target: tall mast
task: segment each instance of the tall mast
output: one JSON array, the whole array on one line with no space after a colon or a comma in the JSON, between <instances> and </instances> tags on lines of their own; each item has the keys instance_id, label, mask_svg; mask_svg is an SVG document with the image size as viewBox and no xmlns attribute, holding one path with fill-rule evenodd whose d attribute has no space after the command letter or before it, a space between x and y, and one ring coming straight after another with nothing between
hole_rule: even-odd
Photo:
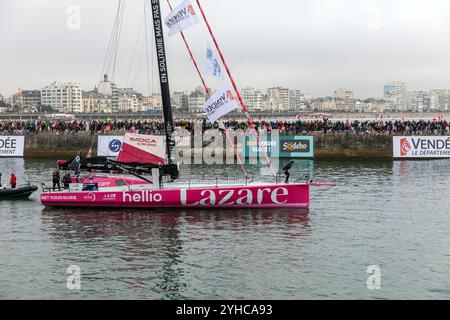
<instances>
[{"instance_id":1,"label":"tall mast","mask_svg":"<svg viewBox=\"0 0 450 320\"><path fill-rule=\"evenodd\" d=\"M151 5L154 28L156 48L157 57L160 81L164 119L164 123L166 135L166 145L169 168L169 172L172 178L174 179L178 178L178 169L172 158L175 143L172 138L172 135L174 131L174 127L170 96L167 62L164 42L163 29L160 6L160 0L151 0Z\"/></svg>"}]
</instances>

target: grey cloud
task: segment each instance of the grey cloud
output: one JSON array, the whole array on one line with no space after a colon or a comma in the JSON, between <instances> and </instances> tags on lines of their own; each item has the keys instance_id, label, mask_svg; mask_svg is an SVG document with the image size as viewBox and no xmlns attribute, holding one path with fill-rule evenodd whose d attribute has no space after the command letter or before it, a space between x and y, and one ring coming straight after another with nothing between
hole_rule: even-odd
<instances>
[{"instance_id":1,"label":"grey cloud","mask_svg":"<svg viewBox=\"0 0 450 320\"><path fill-rule=\"evenodd\" d=\"M357 96L380 96L383 83L395 79L405 81L413 88L450 87L450 54L450 2L441 0L420 1L416 0L377 1L337 0L278 1L256 0L204 0L202 3L237 81L240 86L266 87L280 85L298 88L317 96L331 95L335 88L346 87L354 89ZM0 6L0 36L2 40L0 55L0 92L7 95L20 88L39 88L54 80L80 82L85 90L93 87L99 78L114 18L117 1L103 0L90 1L86 0L2 0ZM141 0L128 0L119 52L116 81L121 85L125 85L143 5ZM197 86L199 82L180 38L177 36L166 38L172 90L185 90ZM201 25L189 29L186 34L202 67L205 43L208 38L205 27ZM73 4L80 5L82 12L82 30L71 31L66 28L67 7ZM145 70L141 71L138 90L146 90ZM157 89L155 69L153 75L153 89ZM168 12L166 3L162 0L164 15ZM375 28L371 21L375 12L377 16Z\"/></svg>"}]
</instances>

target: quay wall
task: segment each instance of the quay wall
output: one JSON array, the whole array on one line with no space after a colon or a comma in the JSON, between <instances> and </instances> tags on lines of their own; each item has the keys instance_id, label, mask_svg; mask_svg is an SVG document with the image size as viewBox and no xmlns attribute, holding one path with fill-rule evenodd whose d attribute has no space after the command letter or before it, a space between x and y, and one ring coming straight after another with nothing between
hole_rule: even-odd
<instances>
[{"instance_id":1,"label":"quay wall","mask_svg":"<svg viewBox=\"0 0 450 320\"><path fill-rule=\"evenodd\" d=\"M315 159L332 159L336 160L357 159L392 159L392 136L386 135L364 135L366 136L351 134L331 134L329 135L314 135L314 151ZM82 149L85 154L91 146L94 156L97 151L97 140L98 136L82 132L83 133L57 135L53 133L40 133L37 135L27 135L25 139L25 146L24 157L29 158L57 158L64 159L72 157Z\"/></svg>"},{"instance_id":2,"label":"quay wall","mask_svg":"<svg viewBox=\"0 0 450 320\"><path fill-rule=\"evenodd\" d=\"M24 158L52 158L65 159L73 157L81 150L86 153L92 145L93 154L95 155L97 151L97 142L98 138L97 135L91 135L88 133L69 134L57 135L53 133L40 133L36 135L30 134L25 137L25 141Z\"/></svg>"}]
</instances>

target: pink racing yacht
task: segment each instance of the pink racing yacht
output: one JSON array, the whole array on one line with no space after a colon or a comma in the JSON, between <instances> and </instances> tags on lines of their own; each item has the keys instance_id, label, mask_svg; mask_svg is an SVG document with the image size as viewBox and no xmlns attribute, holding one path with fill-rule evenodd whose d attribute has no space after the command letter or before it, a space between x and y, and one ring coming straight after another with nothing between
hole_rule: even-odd
<instances>
[{"instance_id":1,"label":"pink racing yacht","mask_svg":"<svg viewBox=\"0 0 450 320\"><path fill-rule=\"evenodd\" d=\"M42 205L58 207L119 208L144 208L148 209L173 208L310 208L310 187L330 187L334 184L311 183L308 177L305 183L269 183L253 181L245 173L245 178L232 181L228 179L186 179L180 178L178 165L173 161L173 151L175 144L173 137L174 127L171 105L167 64L160 7L159 0L152 0L152 13L157 55L164 120L165 142L162 136L139 135L132 133L126 133L119 156L115 161L101 157L81 159L79 155L71 161L60 161L59 163L63 169L75 170L77 178L62 191L51 191L46 187L40 197ZM260 145L260 139L227 66L198 0L197 3L207 25L246 117ZM190 7L179 10L173 19L186 19L194 22L195 12L191 4ZM231 103L234 98L230 89L220 102L226 101ZM79 175L80 170L91 172L81 180ZM208 109L212 112L221 107L218 102ZM205 90L209 95L209 91L205 84Z\"/></svg>"}]
</instances>

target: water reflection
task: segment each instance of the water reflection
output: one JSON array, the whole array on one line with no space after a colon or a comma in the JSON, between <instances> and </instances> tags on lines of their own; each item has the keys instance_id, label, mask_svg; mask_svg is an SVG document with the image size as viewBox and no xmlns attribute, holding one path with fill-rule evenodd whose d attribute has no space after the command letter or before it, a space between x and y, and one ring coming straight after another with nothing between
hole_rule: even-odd
<instances>
[{"instance_id":1,"label":"water reflection","mask_svg":"<svg viewBox=\"0 0 450 320\"><path fill-rule=\"evenodd\" d=\"M115 210L55 209L47 208L42 211L41 220L44 231L49 234L55 243L60 245L65 243L70 245L65 247L69 256L76 251L78 257L86 255L85 259L89 260L89 252L94 251L97 259L110 265L119 282L133 288L149 289L163 299L181 299L186 297L184 293L189 291L186 270L189 260L196 259L192 252L197 245L203 248L198 254L203 255L210 249L208 245L219 242L215 236L232 231L237 237L227 238L228 246L241 245L245 238L240 236L251 233L270 236L277 234L290 238L304 237L310 232L309 219L309 210L288 209L276 210L187 210L183 211L169 210L147 211ZM92 274L93 278L99 277Z\"/></svg>"},{"instance_id":2,"label":"water reflection","mask_svg":"<svg viewBox=\"0 0 450 320\"><path fill-rule=\"evenodd\" d=\"M42 223L54 231L52 235L59 240L83 239L96 238L100 237L105 238L120 236L136 237L140 238L153 237L157 234L162 234L167 230L183 226L188 227L194 225L210 229L221 229L226 228L232 230L246 229L250 226L265 225L276 226L301 231L298 227L309 228L309 209L256 209L250 210L246 209L226 210L164 210L150 211L146 210L138 211L126 209L97 210L91 209L74 209L42 208Z\"/></svg>"}]
</instances>

